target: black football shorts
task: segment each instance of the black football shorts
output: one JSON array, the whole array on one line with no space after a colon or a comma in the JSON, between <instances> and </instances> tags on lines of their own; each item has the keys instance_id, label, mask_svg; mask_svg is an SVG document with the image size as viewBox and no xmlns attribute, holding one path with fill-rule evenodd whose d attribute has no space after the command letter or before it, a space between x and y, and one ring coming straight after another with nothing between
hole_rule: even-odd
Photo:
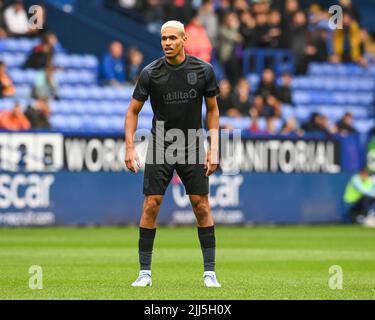
<instances>
[{"instance_id":1,"label":"black football shorts","mask_svg":"<svg viewBox=\"0 0 375 320\"><path fill-rule=\"evenodd\" d=\"M164 195L167 188L173 176L175 169L185 187L186 193L190 195L203 195L209 193L209 178L204 175L206 171L203 164L170 164L166 163L164 164L146 164L145 167L143 189L143 193L146 195Z\"/></svg>"}]
</instances>

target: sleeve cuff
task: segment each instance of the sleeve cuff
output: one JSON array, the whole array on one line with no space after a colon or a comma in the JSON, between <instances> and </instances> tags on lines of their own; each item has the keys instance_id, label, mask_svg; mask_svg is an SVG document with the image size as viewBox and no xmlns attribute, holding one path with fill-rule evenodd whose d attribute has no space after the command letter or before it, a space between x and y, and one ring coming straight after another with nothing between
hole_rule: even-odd
<instances>
[{"instance_id":1,"label":"sleeve cuff","mask_svg":"<svg viewBox=\"0 0 375 320\"><path fill-rule=\"evenodd\" d=\"M133 98L139 101L146 101L148 98L148 96L142 96L137 94L133 94L132 97Z\"/></svg>"},{"instance_id":2,"label":"sleeve cuff","mask_svg":"<svg viewBox=\"0 0 375 320\"><path fill-rule=\"evenodd\" d=\"M213 90L206 91L204 95L206 97L213 97L218 95L219 94L219 90L217 88Z\"/></svg>"}]
</instances>

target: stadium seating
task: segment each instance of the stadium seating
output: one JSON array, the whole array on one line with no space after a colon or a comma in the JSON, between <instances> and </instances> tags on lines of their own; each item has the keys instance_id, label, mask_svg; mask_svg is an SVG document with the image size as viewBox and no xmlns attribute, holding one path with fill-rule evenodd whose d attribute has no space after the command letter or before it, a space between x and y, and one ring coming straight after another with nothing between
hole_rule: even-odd
<instances>
[{"instance_id":1,"label":"stadium seating","mask_svg":"<svg viewBox=\"0 0 375 320\"><path fill-rule=\"evenodd\" d=\"M98 86L98 60L94 55L84 54L71 54L66 52L62 46L58 44L53 64L57 67L56 78L59 84L59 100L51 102L51 122L54 128L61 130L72 130L123 131L124 116L131 98L133 87L127 86L119 88ZM299 123L305 122L313 111L325 114L331 123L335 122L346 112L351 112L354 117L356 127L362 132L368 131L374 124L375 67L365 68L351 64L334 65L327 63L312 63L309 67L308 74L303 76L295 76L292 81L292 91L293 105L282 105L282 119L275 121L276 128L280 128L284 118L295 117ZM0 110L12 108L15 99L25 107L29 100L31 92L31 86L39 70L23 69L22 66L30 50L37 44L38 40L30 39L14 39L10 38L0 40L0 57L7 65L9 73L16 86L17 93L15 98L0 99ZM152 109L148 100L140 113L139 124L140 128L150 128L152 121ZM221 116L221 124L229 124L236 128L247 130L250 124L250 118L236 119ZM248 74L247 78L250 84L251 93L257 89L260 79L259 74ZM262 131L266 128L265 120L261 119L259 124ZM215 69L219 72L218 79L223 72L219 65Z\"/></svg>"}]
</instances>

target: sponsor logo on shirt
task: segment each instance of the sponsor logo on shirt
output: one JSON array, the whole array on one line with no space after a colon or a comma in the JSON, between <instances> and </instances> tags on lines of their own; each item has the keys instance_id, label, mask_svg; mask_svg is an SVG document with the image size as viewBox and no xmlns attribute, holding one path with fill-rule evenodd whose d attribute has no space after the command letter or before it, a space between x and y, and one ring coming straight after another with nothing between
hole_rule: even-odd
<instances>
[{"instance_id":1,"label":"sponsor logo on shirt","mask_svg":"<svg viewBox=\"0 0 375 320\"><path fill-rule=\"evenodd\" d=\"M173 91L163 95L163 99L166 104L174 104L187 103L190 99L194 99L198 97L198 93L196 89L192 89L188 91Z\"/></svg>"}]
</instances>

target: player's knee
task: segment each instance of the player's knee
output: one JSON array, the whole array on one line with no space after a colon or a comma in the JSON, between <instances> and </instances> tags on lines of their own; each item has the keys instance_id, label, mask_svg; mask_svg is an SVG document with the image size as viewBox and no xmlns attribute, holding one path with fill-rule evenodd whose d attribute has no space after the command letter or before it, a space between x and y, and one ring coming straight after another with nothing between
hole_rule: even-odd
<instances>
[{"instance_id":1,"label":"player's knee","mask_svg":"<svg viewBox=\"0 0 375 320\"><path fill-rule=\"evenodd\" d=\"M209 212L209 208L208 201L204 198L198 200L193 203L193 209L195 213L198 217L203 217L207 216Z\"/></svg>"},{"instance_id":2,"label":"player's knee","mask_svg":"<svg viewBox=\"0 0 375 320\"><path fill-rule=\"evenodd\" d=\"M161 199L158 197L147 197L145 201L145 210L144 210L147 215L155 215L158 213L161 203Z\"/></svg>"}]
</instances>

